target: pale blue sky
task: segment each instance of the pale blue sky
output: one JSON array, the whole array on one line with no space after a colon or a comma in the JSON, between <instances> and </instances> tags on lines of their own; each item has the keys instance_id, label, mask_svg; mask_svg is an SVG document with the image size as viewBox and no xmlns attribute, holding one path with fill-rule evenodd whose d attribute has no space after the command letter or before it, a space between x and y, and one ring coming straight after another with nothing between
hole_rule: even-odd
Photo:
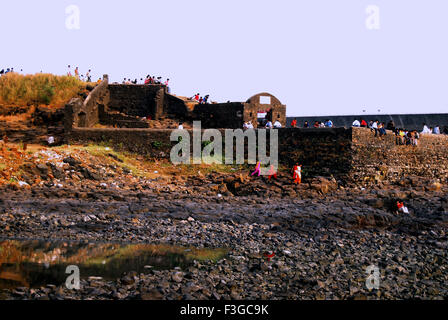
<instances>
[{"instance_id":1,"label":"pale blue sky","mask_svg":"<svg viewBox=\"0 0 448 320\"><path fill-rule=\"evenodd\" d=\"M113 81L121 81L123 77L140 78L148 74L169 77L173 93L190 96L197 92L210 95L213 101L244 101L255 93L267 91L278 97L287 107L287 116L358 114L365 108L367 114L384 113L403 113L448 112L448 47L447 42L448 20L448 0L278 0L274 1L254 0L178 0L159 1L145 0L108 1L104 0L38 1L0 1L0 28L1 40L0 69L11 66L29 73L40 71L63 74L68 64L79 66L82 72L92 68L95 79L107 72ZM66 30L66 7L73 4L80 8L80 30ZM365 25L367 15L365 11L368 5L377 5L380 10L380 30L368 30Z\"/></svg>"}]
</instances>

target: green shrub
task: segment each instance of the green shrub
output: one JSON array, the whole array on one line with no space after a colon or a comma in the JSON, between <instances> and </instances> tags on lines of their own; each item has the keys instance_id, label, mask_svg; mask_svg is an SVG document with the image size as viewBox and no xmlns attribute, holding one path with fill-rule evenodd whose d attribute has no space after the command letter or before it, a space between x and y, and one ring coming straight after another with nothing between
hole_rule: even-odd
<instances>
[{"instance_id":1,"label":"green shrub","mask_svg":"<svg viewBox=\"0 0 448 320\"><path fill-rule=\"evenodd\" d=\"M152 147L156 149L160 149L163 145L163 143L159 141L153 141L151 144Z\"/></svg>"}]
</instances>

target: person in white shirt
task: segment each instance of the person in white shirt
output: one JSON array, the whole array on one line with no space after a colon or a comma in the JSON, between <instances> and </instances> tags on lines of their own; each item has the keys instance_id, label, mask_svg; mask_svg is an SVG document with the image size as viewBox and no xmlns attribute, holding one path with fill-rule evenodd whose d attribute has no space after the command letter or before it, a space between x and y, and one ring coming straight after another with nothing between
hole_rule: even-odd
<instances>
[{"instance_id":1,"label":"person in white shirt","mask_svg":"<svg viewBox=\"0 0 448 320\"><path fill-rule=\"evenodd\" d=\"M426 124L423 124L423 129L421 133L424 134L432 133L430 129L428 128Z\"/></svg>"},{"instance_id":2,"label":"person in white shirt","mask_svg":"<svg viewBox=\"0 0 448 320\"><path fill-rule=\"evenodd\" d=\"M254 129L254 127L252 123L251 122L250 120L247 124L247 128L250 129Z\"/></svg>"},{"instance_id":3,"label":"person in white shirt","mask_svg":"<svg viewBox=\"0 0 448 320\"><path fill-rule=\"evenodd\" d=\"M182 123L179 123L178 129L181 130L183 130L184 129Z\"/></svg>"},{"instance_id":4,"label":"person in white shirt","mask_svg":"<svg viewBox=\"0 0 448 320\"><path fill-rule=\"evenodd\" d=\"M271 121L269 121L267 122L265 127L271 129L273 126Z\"/></svg>"},{"instance_id":5,"label":"person in white shirt","mask_svg":"<svg viewBox=\"0 0 448 320\"><path fill-rule=\"evenodd\" d=\"M352 122L352 127L360 127L361 124L360 124L359 120L355 119L353 123Z\"/></svg>"},{"instance_id":6,"label":"person in white shirt","mask_svg":"<svg viewBox=\"0 0 448 320\"><path fill-rule=\"evenodd\" d=\"M244 130L248 129L248 123L246 122L244 122L243 127Z\"/></svg>"},{"instance_id":7,"label":"person in white shirt","mask_svg":"<svg viewBox=\"0 0 448 320\"><path fill-rule=\"evenodd\" d=\"M55 140L53 136L50 136L47 138L47 142L49 146L50 145L54 144Z\"/></svg>"},{"instance_id":8,"label":"person in white shirt","mask_svg":"<svg viewBox=\"0 0 448 320\"><path fill-rule=\"evenodd\" d=\"M371 129L374 130L375 134L375 137L379 136L378 135L378 120L375 120L372 124Z\"/></svg>"},{"instance_id":9,"label":"person in white shirt","mask_svg":"<svg viewBox=\"0 0 448 320\"><path fill-rule=\"evenodd\" d=\"M274 127L275 128L281 128L282 127L281 123L277 120L276 122L275 120Z\"/></svg>"},{"instance_id":10,"label":"person in white shirt","mask_svg":"<svg viewBox=\"0 0 448 320\"><path fill-rule=\"evenodd\" d=\"M440 130L439 126L435 126L433 130L433 133L436 134L440 134Z\"/></svg>"}]
</instances>

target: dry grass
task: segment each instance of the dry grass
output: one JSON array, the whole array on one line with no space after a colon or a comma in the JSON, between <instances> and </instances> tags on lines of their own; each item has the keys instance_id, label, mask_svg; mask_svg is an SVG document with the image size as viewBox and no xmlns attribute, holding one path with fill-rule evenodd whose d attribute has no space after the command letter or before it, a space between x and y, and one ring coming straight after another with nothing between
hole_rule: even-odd
<instances>
[{"instance_id":1,"label":"dry grass","mask_svg":"<svg viewBox=\"0 0 448 320\"><path fill-rule=\"evenodd\" d=\"M201 164L193 165L173 165L168 159L158 160L151 160L135 154L117 151L110 147L103 145L91 144L87 146L77 145L64 145L50 148L32 144L28 145L25 152L21 144L8 143L7 145L0 143L0 185L17 182L22 179L23 172L20 166L25 162L35 162L35 153L44 150L51 150L61 154L69 154L76 155L85 161L86 165L93 163L100 163L103 165L113 165L120 168L129 170L132 176L146 179L161 178L167 181L178 181L180 177L186 178L201 175L206 175L210 173L231 174L237 174L251 170L253 166L249 165ZM40 182L40 177L35 176L35 183Z\"/></svg>"},{"instance_id":2,"label":"dry grass","mask_svg":"<svg viewBox=\"0 0 448 320\"><path fill-rule=\"evenodd\" d=\"M246 165L205 164L173 165L169 159L156 160L158 159L149 160L135 154L127 152L117 151L105 144L91 144L87 146L69 146L65 145L60 147L54 147L55 150L76 152L85 151L89 154L100 159L104 163L116 165L117 167L128 168L136 176L144 178L155 178L161 176L173 177L181 175L182 177L195 176L200 172L205 175L212 172L229 173L235 173L253 167Z\"/></svg>"},{"instance_id":3,"label":"dry grass","mask_svg":"<svg viewBox=\"0 0 448 320\"><path fill-rule=\"evenodd\" d=\"M45 74L23 75L15 73L8 73L0 78L0 105L5 106L28 106L49 105L55 108L61 107L72 98L77 96L81 92L85 90L86 84L74 77L64 76L58 76L50 74Z\"/></svg>"}]
</instances>

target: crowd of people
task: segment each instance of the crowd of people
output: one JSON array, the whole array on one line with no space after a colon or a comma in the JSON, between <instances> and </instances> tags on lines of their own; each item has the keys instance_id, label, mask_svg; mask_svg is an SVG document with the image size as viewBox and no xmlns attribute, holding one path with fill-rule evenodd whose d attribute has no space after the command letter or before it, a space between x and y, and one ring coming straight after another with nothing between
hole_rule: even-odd
<instances>
[{"instance_id":1,"label":"crowd of people","mask_svg":"<svg viewBox=\"0 0 448 320\"><path fill-rule=\"evenodd\" d=\"M351 126L354 127L359 127L370 128L374 133L375 131L375 136L381 136L386 134L386 130L394 131L394 133L398 130L407 130L400 128L396 128L394 121L390 120L387 124L378 120L370 120L368 124L365 119L354 119ZM335 127L333 123L329 118L323 122L319 121L315 121L312 125L307 121L304 121L302 128L330 128ZM428 127L424 122L422 131L419 133L424 134L448 134L448 126L446 126L442 129L437 125L433 127ZM298 123L296 118L291 121L291 128L299 128Z\"/></svg>"},{"instance_id":2,"label":"crowd of people","mask_svg":"<svg viewBox=\"0 0 448 320\"><path fill-rule=\"evenodd\" d=\"M188 99L193 100L194 100L198 102L200 104L208 104L210 96L208 94L203 97L198 93L196 93L196 94Z\"/></svg>"},{"instance_id":3,"label":"crowd of people","mask_svg":"<svg viewBox=\"0 0 448 320\"><path fill-rule=\"evenodd\" d=\"M273 124L271 120L265 119L263 119L265 120L258 123L258 127L261 128L273 129L273 128L277 129L282 128L282 124L277 119ZM250 129L254 129L254 127L251 120L247 122L244 122L243 127L244 130Z\"/></svg>"},{"instance_id":4,"label":"crowd of people","mask_svg":"<svg viewBox=\"0 0 448 320\"><path fill-rule=\"evenodd\" d=\"M142 83L146 85L157 84L163 84L167 86L168 87L170 79L168 77L163 83L162 77L160 76L156 77L154 76L147 75L145 79L143 80L142 78L139 80L144 82ZM133 83L133 84L137 84L137 79L135 79ZM128 81L130 80L129 78ZM125 79L126 81L126 78Z\"/></svg>"},{"instance_id":5,"label":"crowd of people","mask_svg":"<svg viewBox=\"0 0 448 320\"><path fill-rule=\"evenodd\" d=\"M75 67L75 68L72 74L71 65L68 65L67 77L68 76L73 76L80 80L84 82L92 82L92 71L90 68L85 74L80 74L79 67ZM101 82L101 78L100 77L97 81L97 82Z\"/></svg>"},{"instance_id":6,"label":"crowd of people","mask_svg":"<svg viewBox=\"0 0 448 320\"><path fill-rule=\"evenodd\" d=\"M139 82L138 79L131 80L130 78L124 78L122 82L122 84L142 84L149 85L158 84L162 84L168 86L169 84L170 79L168 78L164 81L162 81L162 77L158 77L147 75L145 79L142 78L141 77Z\"/></svg>"},{"instance_id":7,"label":"crowd of people","mask_svg":"<svg viewBox=\"0 0 448 320\"><path fill-rule=\"evenodd\" d=\"M130 78L126 78L125 77L121 84L125 84L129 85L133 84L135 85L139 84L150 85L158 85L162 84L166 86L169 94L170 92L169 83L170 79L168 78L164 81L163 81L161 76L158 77L152 76L148 74L145 79L141 78L139 82L138 79L131 80Z\"/></svg>"},{"instance_id":8,"label":"crowd of people","mask_svg":"<svg viewBox=\"0 0 448 320\"><path fill-rule=\"evenodd\" d=\"M6 75L6 74L14 72L14 68L12 67L10 68L8 68L0 70L0 76ZM20 71L22 72L23 70L21 69Z\"/></svg>"},{"instance_id":9,"label":"crowd of people","mask_svg":"<svg viewBox=\"0 0 448 320\"><path fill-rule=\"evenodd\" d=\"M409 130L409 131L402 128L397 128L399 129L395 129L395 136L396 144L399 145L410 145L417 146L418 144L418 140L420 137L419 133L415 130Z\"/></svg>"},{"instance_id":10,"label":"crowd of people","mask_svg":"<svg viewBox=\"0 0 448 320\"><path fill-rule=\"evenodd\" d=\"M374 134L374 136L380 138L387 135L387 130L390 130L396 137L396 145L412 145L417 146L421 134L448 134L448 126L445 126L442 131L439 126L429 127L424 122L422 131L420 133L416 130L409 130L402 128L397 128L393 120L390 120L387 124L378 120L371 120L367 123L365 119L355 119L352 123L352 127L360 127L369 128ZM335 126L331 120L328 119L323 122L317 121L311 126L308 121L304 121L303 128L331 128ZM291 122L291 128L298 128L297 119L293 119Z\"/></svg>"},{"instance_id":11,"label":"crowd of people","mask_svg":"<svg viewBox=\"0 0 448 320\"><path fill-rule=\"evenodd\" d=\"M137 78L133 80L130 79L132 78L127 78L125 77L122 82L122 84L128 84L126 85L135 84L143 84L147 85L158 84L162 84L167 86L169 93L169 83L170 79L168 78L164 81L163 81L161 76L158 77L147 75L145 79L141 78L139 82ZM67 75L69 76L73 76L83 81L92 82L91 69L88 70L84 76L84 74L80 74L79 68L77 67L76 66L72 74L71 66L69 64L68 66L68 70Z\"/></svg>"},{"instance_id":12,"label":"crowd of people","mask_svg":"<svg viewBox=\"0 0 448 320\"><path fill-rule=\"evenodd\" d=\"M329 119L328 119L323 122L319 121L315 121L313 125L311 126L308 121L304 121L303 128L312 128L310 127L317 128L330 128L334 127L334 126L333 122ZM297 121L297 119L293 119L291 122L291 127L294 128L298 128Z\"/></svg>"}]
</instances>

